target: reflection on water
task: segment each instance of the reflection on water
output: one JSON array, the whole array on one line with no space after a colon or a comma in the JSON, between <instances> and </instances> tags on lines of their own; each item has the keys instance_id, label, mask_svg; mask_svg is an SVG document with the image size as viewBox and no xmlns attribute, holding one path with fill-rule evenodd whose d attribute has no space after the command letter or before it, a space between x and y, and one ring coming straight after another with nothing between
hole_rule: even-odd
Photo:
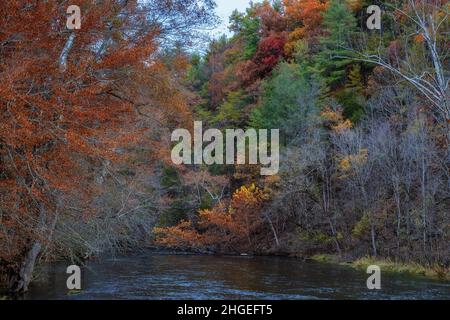
<instances>
[{"instance_id":1,"label":"reflection on water","mask_svg":"<svg viewBox=\"0 0 450 320\"><path fill-rule=\"evenodd\" d=\"M342 266L329 265L276 257L221 257L174 255L148 253L132 256L106 260L101 262L91 262L82 272L83 291L78 294L69 294L65 284L68 276L65 272L67 265L59 264L42 269L41 280L33 284L25 299L196 299L376 299L450 299L450 283L444 283L427 279L388 274L382 274L382 291L369 291L366 286L367 274Z\"/></svg>"}]
</instances>

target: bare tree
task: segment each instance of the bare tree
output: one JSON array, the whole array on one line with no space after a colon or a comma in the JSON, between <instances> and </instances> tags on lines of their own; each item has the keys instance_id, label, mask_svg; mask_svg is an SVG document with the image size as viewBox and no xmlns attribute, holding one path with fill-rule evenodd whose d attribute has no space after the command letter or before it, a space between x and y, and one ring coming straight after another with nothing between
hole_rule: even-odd
<instances>
[{"instance_id":1,"label":"bare tree","mask_svg":"<svg viewBox=\"0 0 450 320\"><path fill-rule=\"evenodd\" d=\"M449 18L449 6L442 1L437 0L431 1L423 1L407 0L407 6L392 7L390 14L394 20L405 19L411 23L401 25L403 26L409 25L412 33L408 34L402 31L404 44L402 50L394 50L394 56L381 52L382 44L378 49L378 53L369 53L364 50L350 49L355 54L354 59L383 67L409 83L421 93L431 103L439 121L450 123L450 94L449 87L450 79L448 54L450 38L448 30ZM412 46L412 41L424 41L424 50L422 58L419 62Z\"/></svg>"}]
</instances>

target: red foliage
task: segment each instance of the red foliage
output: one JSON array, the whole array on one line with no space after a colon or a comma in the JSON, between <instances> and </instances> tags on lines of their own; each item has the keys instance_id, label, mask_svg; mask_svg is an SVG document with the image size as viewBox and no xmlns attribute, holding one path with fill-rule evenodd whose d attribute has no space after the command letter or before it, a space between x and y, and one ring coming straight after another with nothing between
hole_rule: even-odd
<instances>
[{"instance_id":1,"label":"red foliage","mask_svg":"<svg viewBox=\"0 0 450 320\"><path fill-rule=\"evenodd\" d=\"M286 30L286 20L284 16L279 12L274 9L268 2L264 2L261 6L257 7L256 14L260 19L261 23L261 36L265 37L269 36L272 32L278 33L282 32Z\"/></svg>"},{"instance_id":2,"label":"red foliage","mask_svg":"<svg viewBox=\"0 0 450 320\"><path fill-rule=\"evenodd\" d=\"M268 37L264 38L259 42L258 49L253 59L250 61L245 62L240 73L239 74L241 78L245 83L250 84L259 79L263 78L269 74L279 62L282 58L284 54L284 49L286 42L284 33L271 33Z\"/></svg>"}]
</instances>

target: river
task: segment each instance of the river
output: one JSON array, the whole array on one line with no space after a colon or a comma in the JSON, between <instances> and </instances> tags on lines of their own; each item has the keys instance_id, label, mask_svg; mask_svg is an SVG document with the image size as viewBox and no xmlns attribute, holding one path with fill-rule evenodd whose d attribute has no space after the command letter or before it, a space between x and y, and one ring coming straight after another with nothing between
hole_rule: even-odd
<instances>
[{"instance_id":1,"label":"river","mask_svg":"<svg viewBox=\"0 0 450 320\"><path fill-rule=\"evenodd\" d=\"M255 257L197 256L146 253L141 253L130 256L107 259L100 262L91 262L82 269L82 291L76 294L69 294L66 285L67 276L66 272L67 264L57 263L39 269L40 279L33 283L25 299L71 299L75 300L108 299L118 300L123 299L185 299L189 300L206 299L269 299L273 300L284 299L292 300L315 299L450 299L450 283L421 278L395 274L382 274L382 290L372 291L367 289L366 282L368 275L363 271L357 271L345 266L339 266L279 257Z\"/></svg>"}]
</instances>

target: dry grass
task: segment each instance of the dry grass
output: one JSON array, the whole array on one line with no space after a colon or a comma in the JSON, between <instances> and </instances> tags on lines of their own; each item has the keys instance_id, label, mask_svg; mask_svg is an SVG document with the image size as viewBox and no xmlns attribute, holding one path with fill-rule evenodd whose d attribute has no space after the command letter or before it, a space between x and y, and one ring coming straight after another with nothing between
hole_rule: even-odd
<instances>
[{"instance_id":1,"label":"dry grass","mask_svg":"<svg viewBox=\"0 0 450 320\"><path fill-rule=\"evenodd\" d=\"M430 266L425 266L414 262L408 263L401 263L395 262L389 259L378 259L370 257L364 257L350 263L343 263L339 257L334 255L320 254L312 257L312 260L324 263L333 263L337 264L348 265L356 269L366 270L370 265L378 265L384 272L388 272L413 275L418 276L422 276L444 280L450 280L450 269L437 264Z\"/></svg>"}]
</instances>

